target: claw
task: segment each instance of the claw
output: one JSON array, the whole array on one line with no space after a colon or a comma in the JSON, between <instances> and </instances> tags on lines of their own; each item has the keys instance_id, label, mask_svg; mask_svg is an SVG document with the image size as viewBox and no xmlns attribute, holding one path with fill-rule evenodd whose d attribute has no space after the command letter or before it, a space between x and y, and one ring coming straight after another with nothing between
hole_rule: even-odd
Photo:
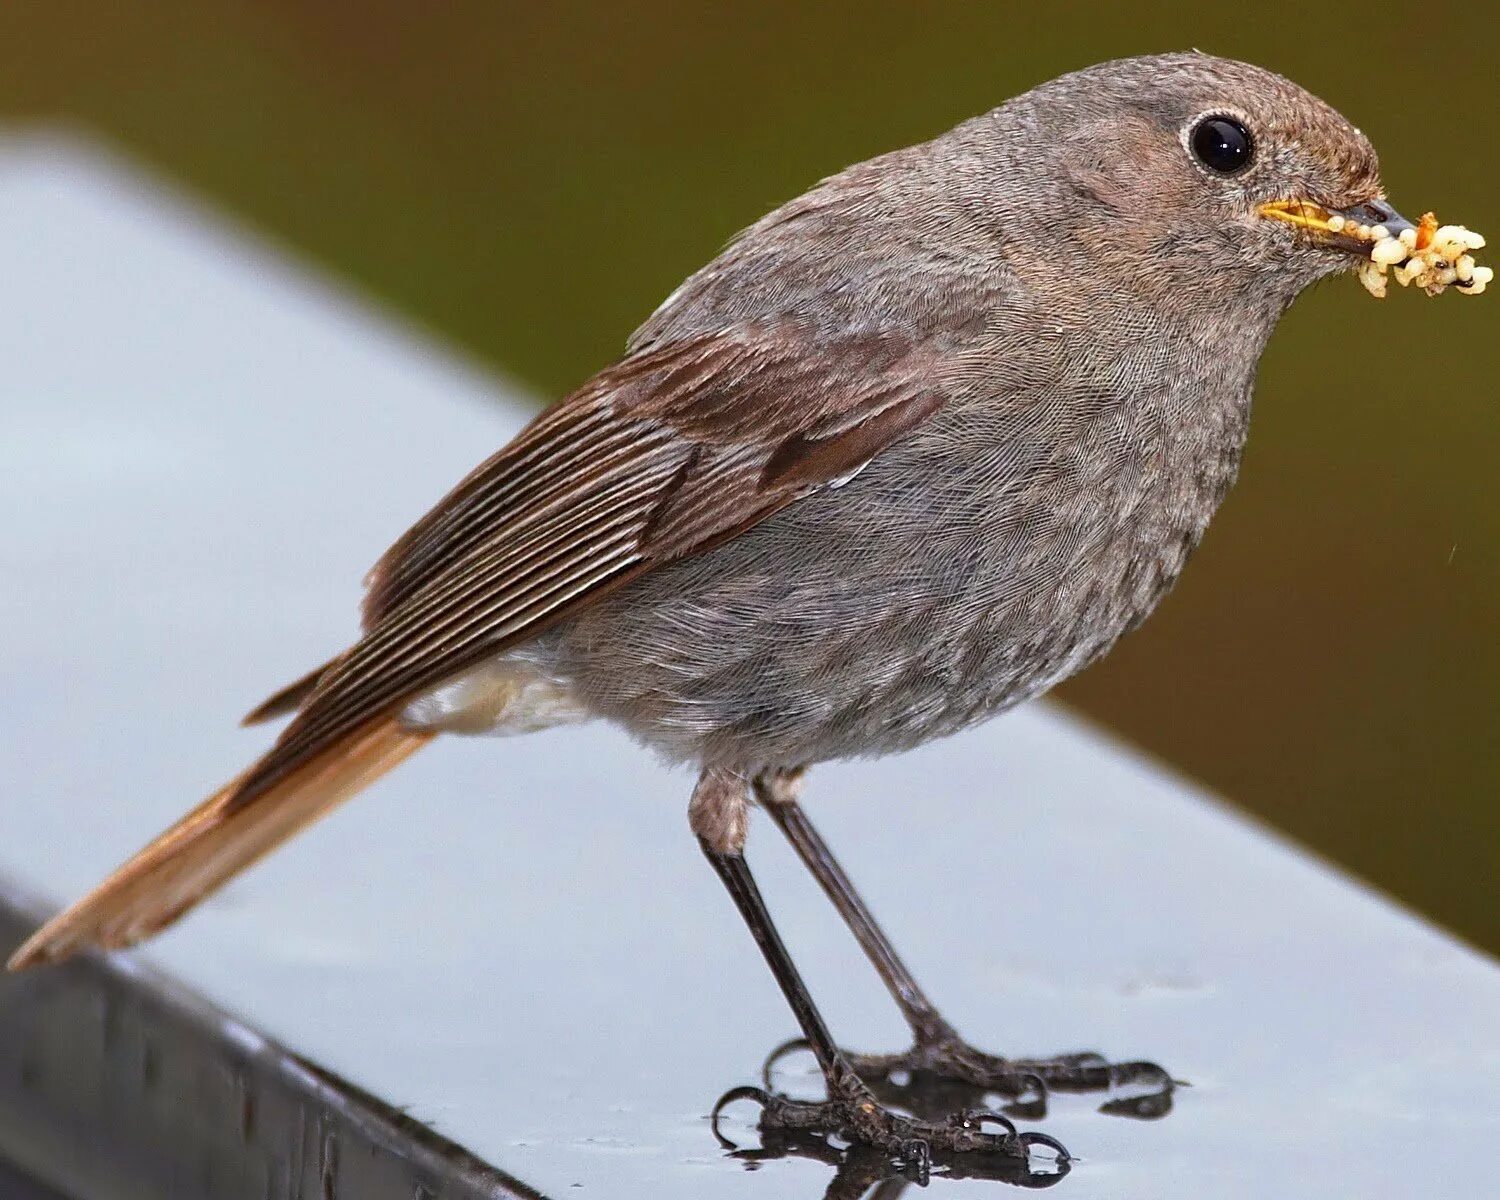
<instances>
[{"instance_id":1,"label":"claw","mask_svg":"<svg viewBox=\"0 0 1500 1200\"><path fill-rule=\"evenodd\" d=\"M1111 1115L1143 1120L1159 1119L1171 1110L1175 1088L1181 1085L1162 1068L1154 1063L1138 1061L1114 1065L1110 1070L1110 1086L1139 1088L1131 1094L1110 1098L1099 1106L1099 1111Z\"/></svg>"},{"instance_id":2,"label":"claw","mask_svg":"<svg viewBox=\"0 0 1500 1200\"><path fill-rule=\"evenodd\" d=\"M1042 1076L1033 1071L1024 1071L1018 1077L1018 1081L1025 1083L1028 1087L1017 1092L1014 1097L1001 1106L1003 1112L1007 1115L1025 1120L1040 1120L1046 1117L1048 1109L1048 1086Z\"/></svg>"},{"instance_id":3,"label":"claw","mask_svg":"<svg viewBox=\"0 0 1500 1200\"><path fill-rule=\"evenodd\" d=\"M716 1102L710 1114L711 1132L722 1148L732 1153L740 1151L741 1147L723 1134L720 1128L720 1119L724 1109L742 1099L749 1099L759 1103L763 1111L771 1106L773 1099L772 1095L762 1088L749 1085L745 1085L727 1090Z\"/></svg>"},{"instance_id":4,"label":"claw","mask_svg":"<svg viewBox=\"0 0 1500 1200\"><path fill-rule=\"evenodd\" d=\"M1019 1135L1016 1126L1004 1115L988 1108L968 1108L952 1114L949 1119L952 1124L964 1128L982 1132L985 1124L994 1124L1004 1128L1006 1139L1014 1139Z\"/></svg>"},{"instance_id":5,"label":"claw","mask_svg":"<svg viewBox=\"0 0 1500 1200\"><path fill-rule=\"evenodd\" d=\"M1066 1149L1058 1140L1047 1134L1039 1131L1030 1131L1018 1134L1018 1142L1029 1152L1032 1147L1038 1145L1044 1146L1054 1151L1057 1163L1061 1166L1066 1166L1072 1162L1072 1157Z\"/></svg>"},{"instance_id":6,"label":"claw","mask_svg":"<svg viewBox=\"0 0 1500 1200\"><path fill-rule=\"evenodd\" d=\"M770 1090L773 1086L771 1076L774 1069L781 1060L799 1051L811 1051L811 1046L807 1039L802 1037L796 1037L781 1043L768 1054L761 1067L761 1078L764 1087Z\"/></svg>"}]
</instances>

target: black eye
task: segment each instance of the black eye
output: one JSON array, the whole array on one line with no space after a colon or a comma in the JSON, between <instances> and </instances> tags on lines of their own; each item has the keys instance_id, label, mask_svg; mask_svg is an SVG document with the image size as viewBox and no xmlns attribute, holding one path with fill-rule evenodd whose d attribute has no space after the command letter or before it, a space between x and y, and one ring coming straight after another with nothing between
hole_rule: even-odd
<instances>
[{"instance_id":1,"label":"black eye","mask_svg":"<svg viewBox=\"0 0 1500 1200\"><path fill-rule=\"evenodd\" d=\"M1224 116L1209 116L1200 121L1190 134L1189 141L1194 156L1206 167L1218 174L1231 175L1246 168L1253 159L1253 142L1247 129L1237 120Z\"/></svg>"}]
</instances>

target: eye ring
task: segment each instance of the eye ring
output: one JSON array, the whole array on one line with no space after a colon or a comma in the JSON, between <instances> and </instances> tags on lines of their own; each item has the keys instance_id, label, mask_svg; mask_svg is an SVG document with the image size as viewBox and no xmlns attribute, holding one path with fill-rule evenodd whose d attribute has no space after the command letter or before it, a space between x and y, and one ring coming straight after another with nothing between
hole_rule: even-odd
<instances>
[{"instance_id":1,"label":"eye ring","mask_svg":"<svg viewBox=\"0 0 1500 1200\"><path fill-rule=\"evenodd\" d=\"M1184 139L1187 149L1198 164L1212 174L1222 177L1238 175L1247 170L1255 160L1255 141L1243 120L1231 114L1220 112L1211 112L1197 119L1188 131Z\"/></svg>"}]
</instances>

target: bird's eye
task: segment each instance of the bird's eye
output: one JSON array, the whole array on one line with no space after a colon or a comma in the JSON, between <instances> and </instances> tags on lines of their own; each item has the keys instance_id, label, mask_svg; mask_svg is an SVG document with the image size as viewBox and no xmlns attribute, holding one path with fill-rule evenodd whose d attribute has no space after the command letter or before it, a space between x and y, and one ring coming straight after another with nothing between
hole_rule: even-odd
<instances>
[{"instance_id":1,"label":"bird's eye","mask_svg":"<svg viewBox=\"0 0 1500 1200\"><path fill-rule=\"evenodd\" d=\"M1222 175L1232 175L1247 168L1253 159L1254 145L1249 132L1241 122L1228 116L1214 115L1203 118L1193 129L1188 139L1193 155L1209 170Z\"/></svg>"}]
</instances>

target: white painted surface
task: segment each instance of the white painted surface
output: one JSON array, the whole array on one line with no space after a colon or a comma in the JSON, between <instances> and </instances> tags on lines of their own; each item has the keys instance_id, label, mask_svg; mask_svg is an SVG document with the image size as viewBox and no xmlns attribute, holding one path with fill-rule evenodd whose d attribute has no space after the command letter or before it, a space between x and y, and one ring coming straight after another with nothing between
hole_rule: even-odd
<instances>
[{"instance_id":1,"label":"white painted surface","mask_svg":"<svg viewBox=\"0 0 1500 1200\"><path fill-rule=\"evenodd\" d=\"M255 754L266 734L234 727L248 705L340 646L354 630L359 578L387 542L521 423L531 402L85 147L25 138L0 146L0 708L0 876L70 899ZM1221 809L1188 787L1046 707L1035 707L905 758L816 772L808 804L933 994L977 1044L1013 1053L1096 1047L1118 1057L1154 1057L1195 1084L1167 1120L1147 1125L1109 1118L1069 1099L1044 1126L1084 1157L1058 1195L1133 1198L1487 1196L1490 1149L1500 1141L1500 969ZM601 726L505 742L445 741L262 866L159 943L152 956L231 1010L551 1194L667 1197L822 1195L828 1168L783 1160L752 1174L720 1157L701 1117L722 1089L752 1080L763 1053L794 1030L768 975L687 833L688 782ZM872 974L767 824L753 828L751 858L834 1030L858 1048L896 1048L905 1035ZM999 1185L939 1183L945 1192L976 1196Z\"/></svg>"}]
</instances>

